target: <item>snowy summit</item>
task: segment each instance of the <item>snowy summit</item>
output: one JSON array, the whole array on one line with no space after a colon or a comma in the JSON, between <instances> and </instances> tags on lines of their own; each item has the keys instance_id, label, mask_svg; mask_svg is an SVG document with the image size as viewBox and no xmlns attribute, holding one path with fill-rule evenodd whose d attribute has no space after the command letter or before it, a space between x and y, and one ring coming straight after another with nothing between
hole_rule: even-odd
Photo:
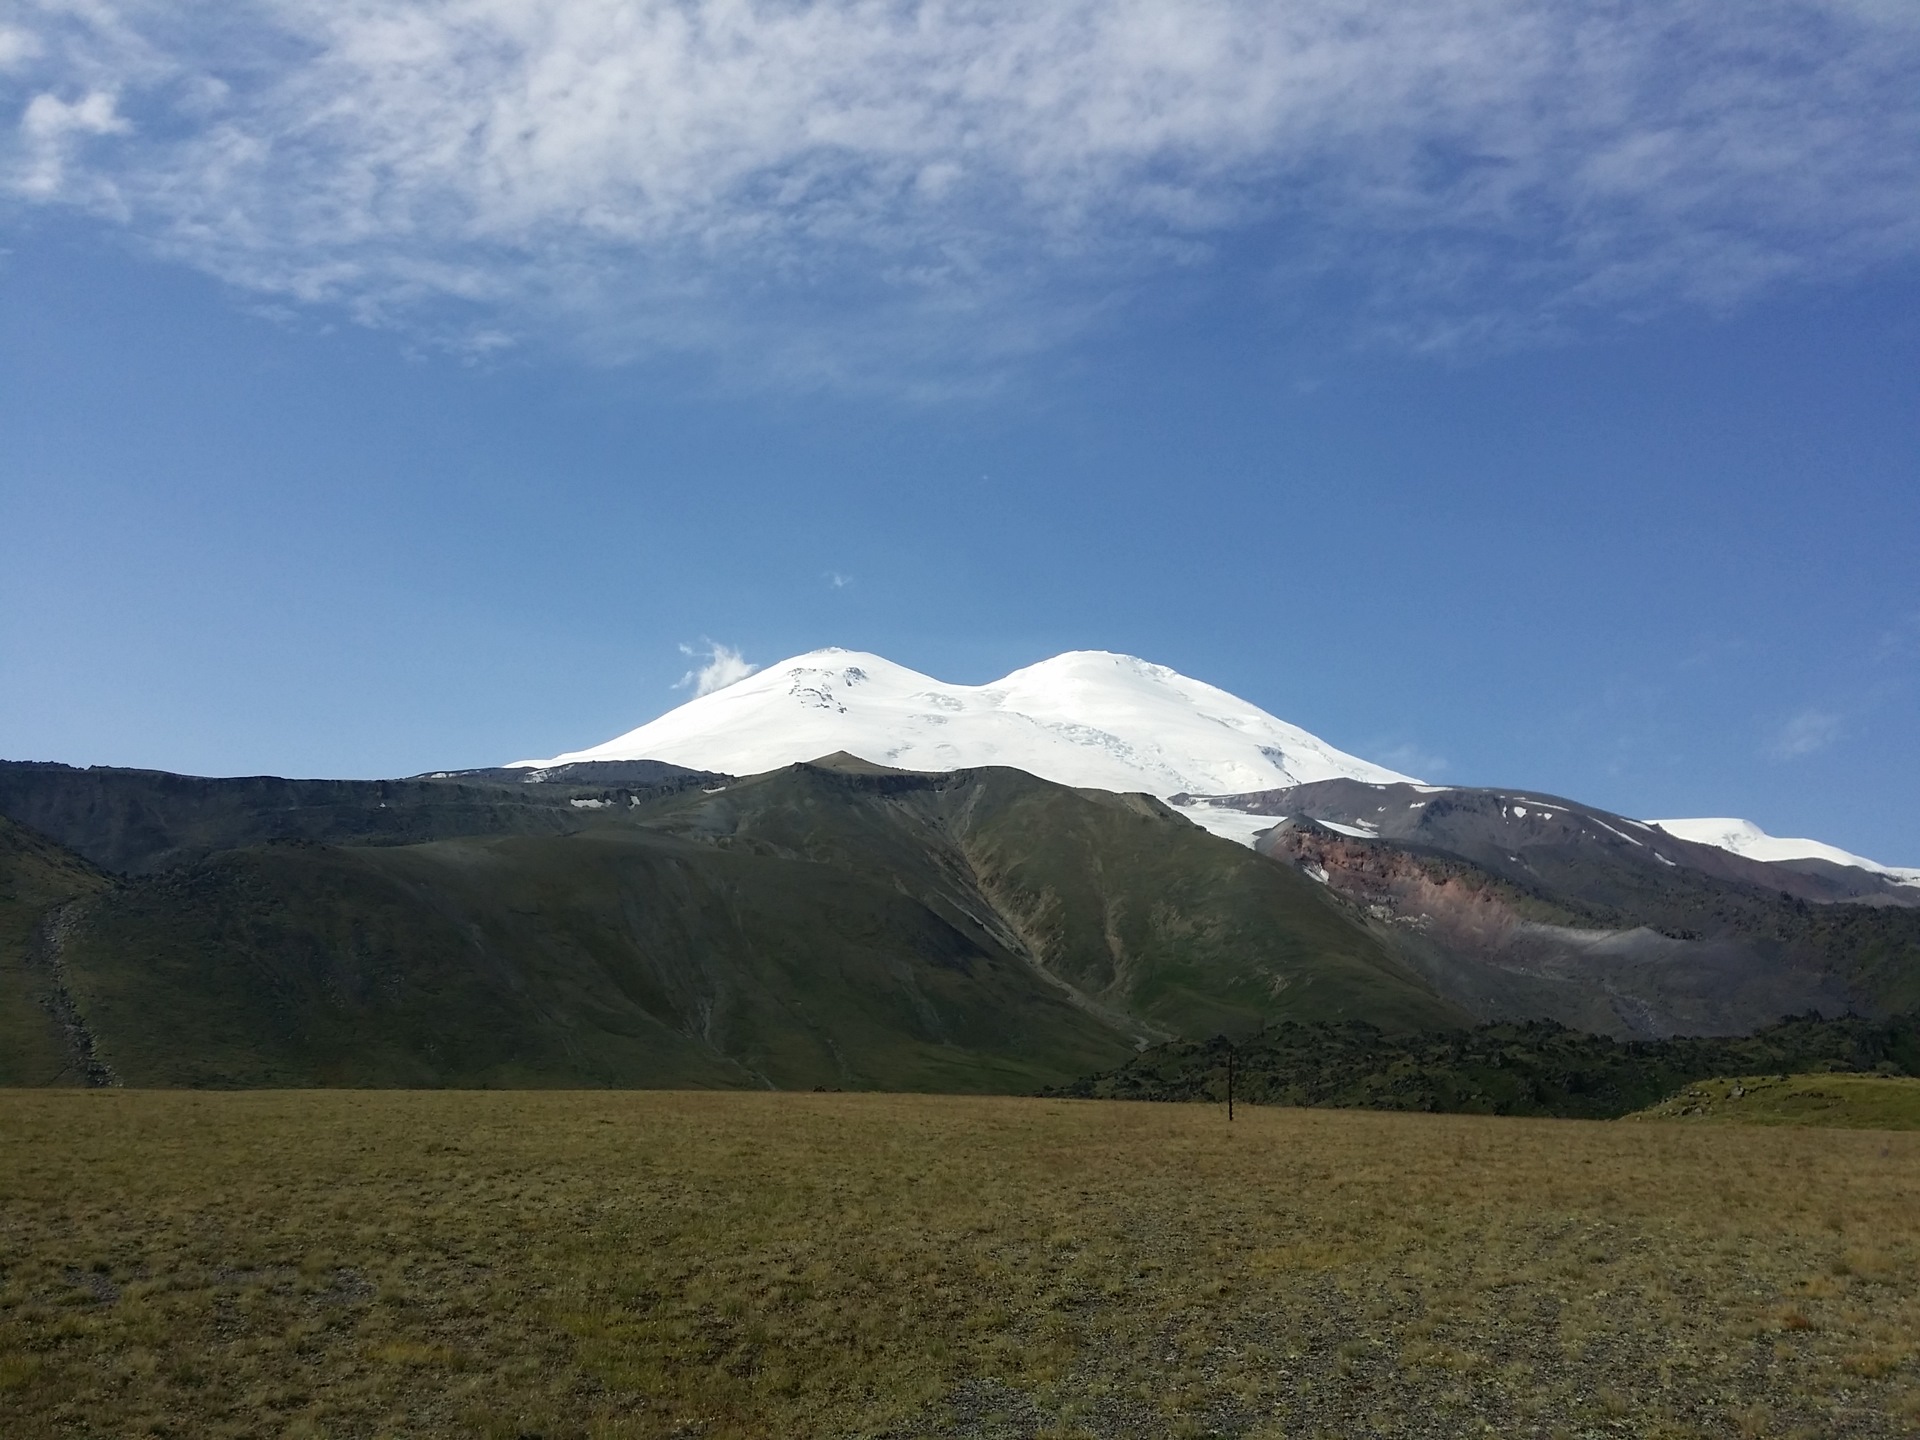
<instances>
[{"instance_id":1,"label":"snowy summit","mask_svg":"<svg viewBox=\"0 0 1920 1440\"><path fill-rule=\"evenodd\" d=\"M604 744L520 766L548 766L573 762L648 759L735 774L752 774L842 751L888 767L932 772L999 764L1075 787L1154 794L1238 794L1342 777L1386 784L1410 778L1346 753L1223 690L1138 658L1104 651L1070 651L981 686L947 684L869 653L828 648L792 658L697 699ZM1250 817L1196 808L1191 817L1242 840ZM1262 829L1276 817L1258 817Z\"/></svg>"}]
</instances>

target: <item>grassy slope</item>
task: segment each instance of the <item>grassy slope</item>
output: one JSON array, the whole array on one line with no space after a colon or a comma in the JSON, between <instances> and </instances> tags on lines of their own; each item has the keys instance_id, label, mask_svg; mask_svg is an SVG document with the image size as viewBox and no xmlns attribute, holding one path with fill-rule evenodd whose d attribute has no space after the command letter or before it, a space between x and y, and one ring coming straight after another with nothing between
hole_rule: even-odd
<instances>
[{"instance_id":1,"label":"grassy slope","mask_svg":"<svg viewBox=\"0 0 1920 1440\"><path fill-rule=\"evenodd\" d=\"M1109 797L1030 784L1018 771L987 771L958 806L954 824L983 888L1054 970L1079 987L1179 1034L1243 1033L1276 1016L1309 1021L1363 1017L1390 1029L1445 1025L1459 1017L1375 938L1338 909L1319 885L1242 847L1210 835L1146 797Z\"/></svg>"},{"instance_id":2,"label":"grassy slope","mask_svg":"<svg viewBox=\"0 0 1920 1440\"><path fill-rule=\"evenodd\" d=\"M1263 1019L1365 1016L1390 1029L1456 1023L1460 1016L1306 878L1198 829L1151 798L1068 789L1010 769L986 768L944 776L862 775L798 765L735 785L721 795L679 795L641 813L645 822L722 845L809 858L890 878L955 921L1030 952L1055 977L1106 1011L1141 1019L1158 1032L1196 1035L1256 1028Z\"/></svg>"},{"instance_id":3,"label":"grassy slope","mask_svg":"<svg viewBox=\"0 0 1920 1440\"><path fill-rule=\"evenodd\" d=\"M131 1084L747 1085L1023 1089L1123 1055L1123 1041L1070 1006L1015 958L970 942L907 895L830 867L695 846L644 833L611 831L570 837L472 840L393 848L278 847L232 854L177 876L157 877L94 903L69 944L77 989L110 1061Z\"/></svg>"},{"instance_id":4,"label":"grassy slope","mask_svg":"<svg viewBox=\"0 0 1920 1440\"><path fill-rule=\"evenodd\" d=\"M1698 1121L1760 1125L1810 1125L1826 1127L1886 1129L1920 1129L1920 1078L1867 1074L1822 1073L1807 1075L1746 1076L1705 1080L1685 1088L1629 1118Z\"/></svg>"},{"instance_id":5,"label":"grassy slope","mask_svg":"<svg viewBox=\"0 0 1920 1440\"><path fill-rule=\"evenodd\" d=\"M1200 832L1148 799L1064 790L1010 770L930 777L797 766L707 795L700 779L614 790L611 810L574 810L574 788L411 782L213 781L136 772L0 765L0 801L38 805L96 849L140 869L274 836L351 844L350 850L265 846L171 870L97 910L106 928L85 954L125 1033L105 1038L151 1067L171 1041L158 1016L202 1049L190 1072L208 1080L266 1076L374 1083L794 1083L1016 1088L1113 1063L1120 1041L1249 1031L1265 1020L1367 1018L1390 1029L1449 1026L1463 1019L1314 884ZM1575 877L1543 867L1590 898L1484 877L1531 918L1748 935L1770 951L1824 954L1884 1011L1920 1007L1920 913L1803 904L1674 872ZM592 847L496 851L530 867L519 889L555 907L550 925L456 878L469 873L425 840L466 832L632 838L637 828L672 834L701 851L769 862L731 873L698 858L699 931L666 925L659 867L640 866L637 898L610 915L604 898L624 891L603 865L580 886L555 885L545 855L576 856ZM973 1006L919 994L919 955L955 944L995 958L994 982ZM9 1061L44 1074L57 1033L14 980ZM1068 1023L1049 1007L1016 1024L1032 995L1057 1001L1070 990L1086 1018ZM0 919L23 937L39 922L33 886ZM1037 960L1043 983L1020 992L1003 960ZM816 905L810 877L831 871L840 887ZM1420 863L1471 877L1473 866L1427 856ZM372 845L423 859L372 859ZM207 1013L184 1015L195 994Z\"/></svg>"},{"instance_id":6,"label":"grassy slope","mask_svg":"<svg viewBox=\"0 0 1920 1440\"><path fill-rule=\"evenodd\" d=\"M1897 1437L1920 1423L1920 1136L1263 1109L1225 1118L1198 1107L871 1095L11 1092L0 1096L0 1434L18 1440L84 1435L516 1437L954 1437L1381 1436Z\"/></svg>"},{"instance_id":7,"label":"grassy slope","mask_svg":"<svg viewBox=\"0 0 1920 1440\"><path fill-rule=\"evenodd\" d=\"M1119 1063L1140 1037L1247 1030L1270 1018L1364 1016L1390 1028L1451 1024L1461 1018L1305 879L1202 832L1148 799L1067 790L1010 770L925 778L796 766L706 795L699 787L570 817L579 833L343 846L296 843L250 847L123 883L80 906L63 949L73 994L96 1034L101 1058L132 1085L661 1085L1030 1090Z\"/></svg>"},{"instance_id":8,"label":"grassy slope","mask_svg":"<svg viewBox=\"0 0 1920 1440\"><path fill-rule=\"evenodd\" d=\"M37 933L48 910L60 903L104 889L110 882L82 860L23 827L0 816L0 1086L77 1083L83 1076L50 1003L56 977L35 954Z\"/></svg>"}]
</instances>

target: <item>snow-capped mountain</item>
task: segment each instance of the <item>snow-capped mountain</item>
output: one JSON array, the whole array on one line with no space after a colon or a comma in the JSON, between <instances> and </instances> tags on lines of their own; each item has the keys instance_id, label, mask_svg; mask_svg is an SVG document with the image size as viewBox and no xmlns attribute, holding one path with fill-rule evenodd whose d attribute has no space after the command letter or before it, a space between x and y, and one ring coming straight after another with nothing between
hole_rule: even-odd
<instances>
[{"instance_id":1,"label":"snow-capped mountain","mask_svg":"<svg viewBox=\"0 0 1920 1440\"><path fill-rule=\"evenodd\" d=\"M1752 859L1771 862L1799 860L1819 860L1878 873L1904 884L1920 885L1920 869L1889 866L1813 839L1772 836L1749 820L1730 817L1659 819L1647 822L1679 838L1716 847Z\"/></svg>"},{"instance_id":2,"label":"snow-capped mountain","mask_svg":"<svg viewBox=\"0 0 1920 1440\"><path fill-rule=\"evenodd\" d=\"M1070 786L1157 795L1242 793L1342 777L1386 784L1410 778L1350 755L1220 689L1134 657L1101 651L1071 651L979 686L948 684L869 653L829 648L792 658L695 700L606 743L521 767L644 758L735 774L756 773L842 751L891 768L942 771L988 765L1010 766ZM1209 828L1244 842L1274 818L1194 809L1186 813Z\"/></svg>"},{"instance_id":3,"label":"snow-capped mountain","mask_svg":"<svg viewBox=\"0 0 1920 1440\"><path fill-rule=\"evenodd\" d=\"M767 667L602 744L545 759L514 762L516 768L543 770L574 763L648 760L742 776L843 752L889 767L933 772L1000 764L1070 786L1183 798L1182 814L1215 833L1247 844L1286 817L1266 802L1274 792L1323 781L1352 780L1380 786L1421 782L1353 756L1221 689L1135 657L1103 651L1069 651L981 686L948 684L869 652L821 649ZM1822 861L1872 872L1901 885L1920 885L1920 870L1887 866L1818 841L1772 837L1745 819L1708 818L1647 821L1677 838L1766 862Z\"/></svg>"}]
</instances>

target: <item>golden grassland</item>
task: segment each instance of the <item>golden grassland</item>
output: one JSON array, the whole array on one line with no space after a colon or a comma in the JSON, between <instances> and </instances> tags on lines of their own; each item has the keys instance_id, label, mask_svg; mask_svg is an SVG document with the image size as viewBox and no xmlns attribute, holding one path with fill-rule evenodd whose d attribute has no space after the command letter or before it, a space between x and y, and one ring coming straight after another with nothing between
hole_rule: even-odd
<instances>
[{"instance_id":1,"label":"golden grassland","mask_svg":"<svg viewBox=\"0 0 1920 1440\"><path fill-rule=\"evenodd\" d=\"M1229 1126L1218 1109L1189 1105L831 1094L0 1091L0 1435L785 1436L1887 1436L1920 1431L1920 1134L1247 1109Z\"/></svg>"}]
</instances>

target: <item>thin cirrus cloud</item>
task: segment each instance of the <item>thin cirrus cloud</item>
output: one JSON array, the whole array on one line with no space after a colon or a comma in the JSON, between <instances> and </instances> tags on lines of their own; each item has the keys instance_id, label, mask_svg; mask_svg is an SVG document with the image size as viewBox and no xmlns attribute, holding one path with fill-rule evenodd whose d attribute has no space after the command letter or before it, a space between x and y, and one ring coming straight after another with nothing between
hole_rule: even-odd
<instances>
[{"instance_id":1,"label":"thin cirrus cloud","mask_svg":"<svg viewBox=\"0 0 1920 1440\"><path fill-rule=\"evenodd\" d=\"M1778 727L1766 746L1767 756L1778 761L1787 761L1801 758L1827 749L1839 738L1843 717L1833 712L1811 709L1795 714Z\"/></svg>"},{"instance_id":2,"label":"thin cirrus cloud","mask_svg":"<svg viewBox=\"0 0 1920 1440\"><path fill-rule=\"evenodd\" d=\"M1431 778L1445 773L1449 768L1449 762L1443 757L1415 744L1402 742L1368 747L1365 753L1377 762L1405 774L1426 778Z\"/></svg>"},{"instance_id":3,"label":"thin cirrus cloud","mask_svg":"<svg viewBox=\"0 0 1920 1440\"><path fill-rule=\"evenodd\" d=\"M1920 8L1901 0L1629 0L1599 8L1535 0L1183 0L569 0L249 0L207 9L140 0L28 0L0 34L0 188L17 207L73 206L125 227L151 248L261 295L329 308L474 351L554 335L610 358L750 352L773 372L827 381L993 369L1111 321L1132 293L1233 254L1277 300L1338 275L1352 335L1418 348L1510 343L1676 304L1727 307L1778 285L1843 276L1920 254Z\"/></svg>"}]
</instances>

